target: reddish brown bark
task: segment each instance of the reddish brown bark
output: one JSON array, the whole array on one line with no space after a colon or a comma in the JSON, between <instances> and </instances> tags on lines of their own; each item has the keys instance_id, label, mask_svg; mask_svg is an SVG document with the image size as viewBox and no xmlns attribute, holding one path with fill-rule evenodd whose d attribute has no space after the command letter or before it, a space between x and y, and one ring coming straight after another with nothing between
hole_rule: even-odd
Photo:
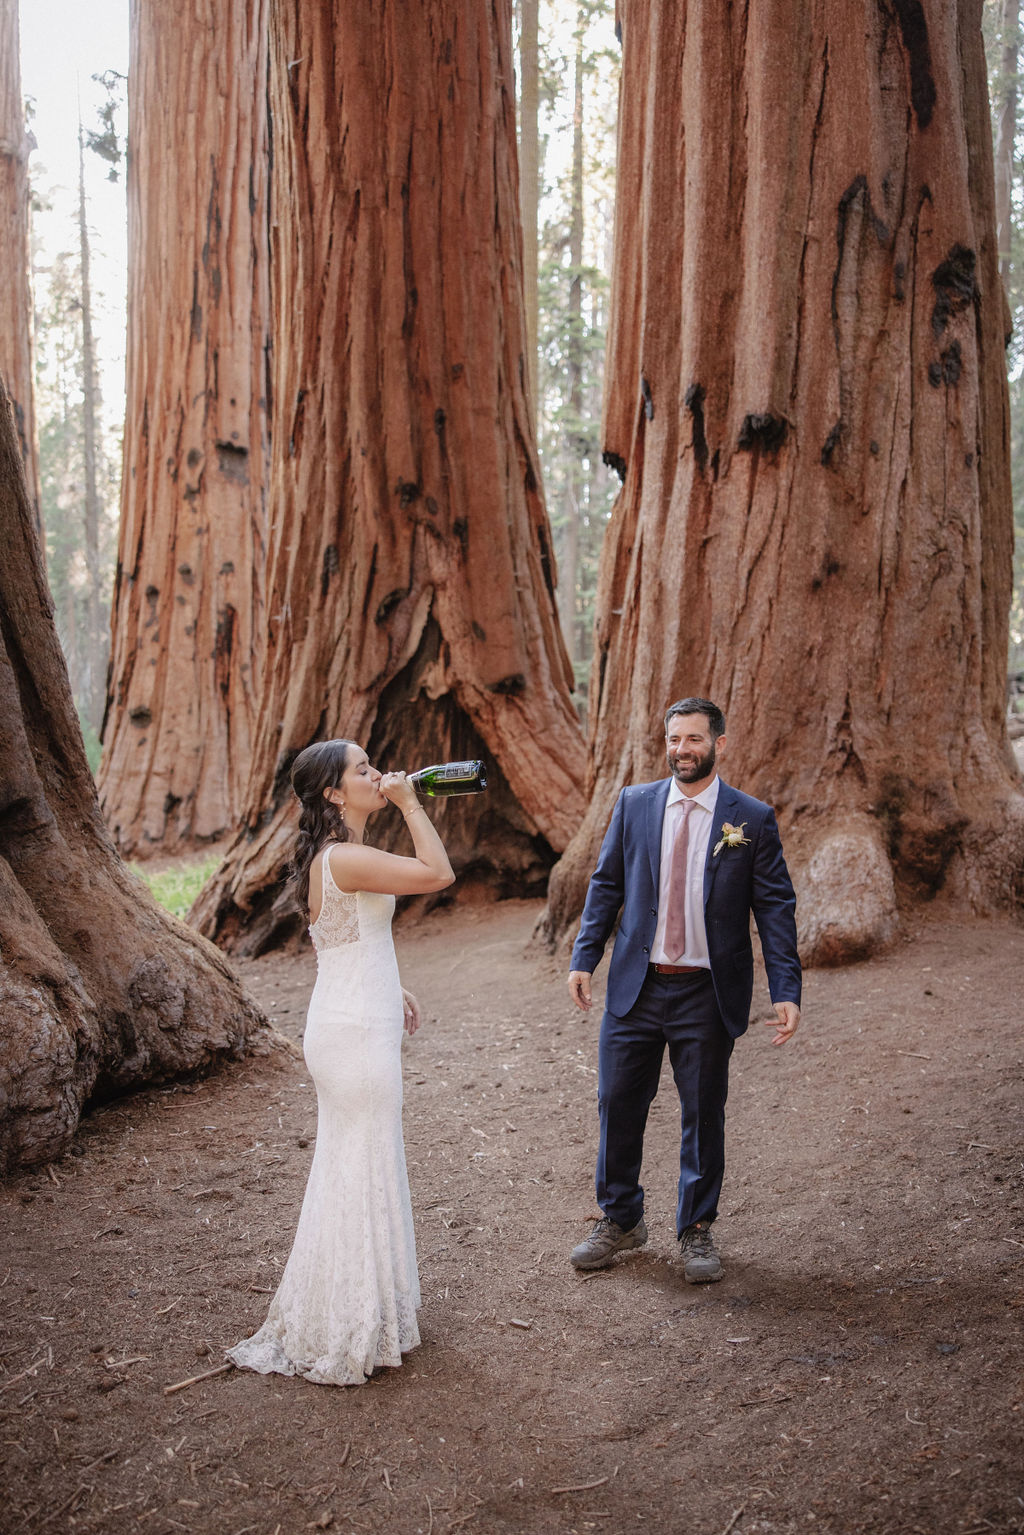
<instances>
[{"instance_id":1,"label":"reddish brown bark","mask_svg":"<svg viewBox=\"0 0 1024 1535\"><path fill-rule=\"evenodd\" d=\"M261 663L268 428L267 369L267 243L266 0L201 0L200 4L133 0L129 96L129 325L124 477L113 625L114 644L100 786L105 813L123 852L173 851L234 832L249 767Z\"/></svg>"},{"instance_id":2,"label":"reddish brown bark","mask_svg":"<svg viewBox=\"0 0 1024 1535\"><path fill-rule=\"evenodd\" d=\"M12 399L19 444L26 473L27 487L37 533L41 531L33 352L33 314L29 233L28 164L31 142L26 130L20 71L19 0L0 0L0 268L4 275L0 287L0 372Z\"/></svg>"},{"instance_id":3,"label":"reddish brown bark","mask_svg":"<svg viewBox=\"0 0 1024 1535\"><path fill-rule=\"evenodd\" d=\"M536 416L538 400L537 392L539 307L538 280L539 189L540 175L539 122L539 0L520 0L519 88L519 159L523 254L523 279L527 344L527 361L530 399Z\"/></svg>"},{"instance_id":4,"label":"reddish brown bark","mask_svg":"<svg viewBox=\"0 0 1024 1535\"><path fill-rule=\"evenodd\" d=\"M1024 807L1002 720L1012 537L1007 406L985 73L978 0L925 9L914 0L836 6L781 0L721 12L692 4L620 0L623 45L618 208L605 444L626 477L604 551L592 692L592 804L579 835L552 877L547 929L554 938L573 922L618 787L663 773L660 723L665 704L684 694L707 694L723 704L729 723L726 777L779 806L798 890L803 951L811 960L867 953L894 933L898 893L922 901L941 891L977 906L1020 905Z\"/></svg>"},{"instance_id":5,"label":"reddish brown bark","mask_svg":"<svg viewBox=\"0 0 1024 1535\"><path fill-rule=\"evenodd\" d=\"M208 1064L221 1054L240 1054L256 1036L264 1019L239 986L218 951L156 906L142 885L120 862L102 820L53 620L53 611L34 530L9 395L0 383L0 689L0 1012L5 1022L0 1067L0 1172L54 1158L64 1150L86 1102Z\"/></svg>"},{"instance_id":6,"label":"reddish brown bark","mask_svg":"<svg viewBox=\"0 0 1024 1535\"><path fill-rule=\"evenodd\" d=\"M571 676L555 615L553 563L527 404L508 0L319 5L313 0L283 0L274 7L271 50L275 408L268 573L269 637L266 678L243 833L194 913L212 936L258 949L295 920L273 905L294 834L287 765L314 738L337 734L356 738L384 766L409 768L450 757L485 756L492 784L485 796L441 806L444 834L463 882L517 894L542 887L554 852L565 846L582 812L583 745L570 697Z\"/></svg>"}]
</instances>

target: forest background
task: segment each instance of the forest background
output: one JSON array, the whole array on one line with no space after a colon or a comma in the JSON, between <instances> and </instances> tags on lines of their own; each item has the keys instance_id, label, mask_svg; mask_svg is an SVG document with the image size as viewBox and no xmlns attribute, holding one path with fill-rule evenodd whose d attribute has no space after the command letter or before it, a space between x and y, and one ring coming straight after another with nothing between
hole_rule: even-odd
<instances>
[{"instance_id":1,"label":"forest background","mask_svg":"<svg viewBox=\"0 0 1024 1535\"><path fill-rule=\"evenodd\" d=\"M30 162L33 202L33 259L41 502L50 586L91 765L98 768L119 505L124 399L126 216L121 158L126 136L127 0L109 0L88 10L51 2L22 9L22 71L28 123L37 143ZM579 707L585 716L600 545L620 481L601 457L600 429L615 186L615 142L619 58L612 0L543 0L539 5L537 106L539 148L536 214L524 205L524 239L535 241L537 436L560 575L559 612L574 671ZM1009 677L1024 676L1024 159L1020 134L1020 13L1008 0L985 0L983 15L1001 210L1000 252L1013 330L1008 350L1016 543L1008 661ZM94 484L86 483L86 416L92 410L97 447ZM85 318L91 322L94 377L87 377ZM90 563L88 526L96 517L98 562ZM50 40L55 30L67 39L55 66ZM521 5L515 11L521 47Z\"/></svg>"},{"instance_id":2,"label":"forest background","mask_svg":"<svg viewBox=\"0 0 1024 1535\"><path fill-rule=\"evenodd\" d=\"M92 768L99 767L119 505L124 409L126 242L123 157L126 142L127 0L108 0L86 12L51 2L22 8L22 73L29 127L37 143L30 160L41 507L49 578L58 626ZM525 239L534 243L537 434L560 577L559 610L582 714L586 710L599 549L620 480L601 460L601 400L611 261L619 52L611 0L554 0L537 5L537 200L534 209L524 205ZM92 482L87 474L86 420L97 445ZM51 43L55 31L66 39L55 62ZM521 6L516 5L517 51L521 50Z\"/></svg>"}]
</instances>

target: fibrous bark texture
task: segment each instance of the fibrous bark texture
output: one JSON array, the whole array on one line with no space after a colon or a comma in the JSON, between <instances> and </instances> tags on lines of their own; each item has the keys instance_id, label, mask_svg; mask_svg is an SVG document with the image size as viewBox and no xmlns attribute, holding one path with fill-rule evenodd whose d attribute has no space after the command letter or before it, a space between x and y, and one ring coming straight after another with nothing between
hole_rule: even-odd
<instances>
[{"instance_id":1,"label":"fibrous bark texture","mask_svg":"<svg viewBox=\"0 0 1024 1535\"><path fill-rule=\"evenodd\" d=\"M942 890L979 906L1020 904L1024 803L1003 727L1012 533L1002 309L994 231L992 158L979 0L926 8L914 0L758 4L719 8L657 0L619 0L623 53L614 290L604 431L607 456L625 476L603 555L593 682L591 806L581 831L552 877L547 927L554 939L573 921L618 787L664 772L660 725L666 704L684 695L710 695L728 714L726 777L779 807L798 892L803 954L823 962L866 953L893 935L899 894L921 901Z\"/></svg>"},{"instance_id":2,"label":"fibrous bark texture","mask_svg":"<svg viewBox=\"0 0 1024 1535\"><path fill-rule=\"evenodd\" d=\"M0 1014L4 1022L0 1067L0 1172L50 1159L64 1150L86 1102L207 1064L222 1054L240 1054L259 1032L263 1016L245 995L217 950L156 906L139 880L122 866L102 821L62 657L29 505L10 398L0 385L0 709Z\"/></svg>"},{"instance_id":3,"label":"fibrous bark texture","mask_svg":"<svg viewBox=\"0 0 1024 1535\"><path fill-rule=\"evenodd\" d=\"M249 769L261 664L268 444L268 293L266 61L267 0L133 0L129 89L129 310L127 401L119 554L114 597L113 652L99 789L105 814L122 852L175 851L234 833Z\"/></svg>"},{"instance_id":4,"label":"fibrous bark texture","mask_svg":"<svg viewBox=\"0 0 1024 1535\"><path fill-rule=\"evenodd\" d=\"M509 4L469 0L322 6L314 0L281 0L273 9L271 40L273 291L275 381L268 575L267 671L242 834L192 915L209 935L251 951L268 945L296 920L276 899L295 833L288 767L296 752L314 739L340 735L359 740L382 768L411 768L443 759L482 756L490 770L487 794L440 806L442 831L464 888L479 880L491 891L521 894L539 889L582 815L583 741L570 697L571 674L555 615L553 560L527 406Z\"/></svg>"},{"instance_id":5,"label":"fibrous bark texture","mask_svg":"<svg viewBox=\"0 0 1024 1535\"><path fill-rule=\"evenodd\" d=\"M38 445L35 416L29 211L28 160L32 143L26 131L20 72L19 0L0 0L0 270L4 273L0 286L0 372L12 398L18 439L25 468L28 493L37 532L41 530L38 470Z\"/></svg>"}]
</instances>

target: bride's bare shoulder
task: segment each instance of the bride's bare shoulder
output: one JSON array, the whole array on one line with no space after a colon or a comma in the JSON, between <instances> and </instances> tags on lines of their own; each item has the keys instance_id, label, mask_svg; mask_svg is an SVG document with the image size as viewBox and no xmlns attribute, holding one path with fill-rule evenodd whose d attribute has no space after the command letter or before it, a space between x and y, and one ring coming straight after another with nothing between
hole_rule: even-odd
<instances>
[{"instance_id":1,"label":"bride's bare shoulder","mask_svg":"<svg viewBox=\"0 0 1024 1535\"><path fill-rule=\"evenodd\" d=\"M339 891L344 894L356 894L361 889L360 874L365 861L365 854L369 851L363 844L338 842L331 845L328 862L332 879Z\"/></svg>"}]
</instances>

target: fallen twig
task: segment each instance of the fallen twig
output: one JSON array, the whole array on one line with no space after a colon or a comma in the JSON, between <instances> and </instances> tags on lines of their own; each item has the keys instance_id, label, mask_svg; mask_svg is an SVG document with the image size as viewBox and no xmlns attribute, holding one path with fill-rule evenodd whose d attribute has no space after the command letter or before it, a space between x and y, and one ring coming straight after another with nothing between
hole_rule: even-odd
<instances>
[{"instance_id":1,"label":"fallen twig","mask_svg":"<svg viewBox=\"0 0 1024 1535\"><path fill-rule=\"evenodd\" d=\"M609 1478L605 1476L596 1480L581 1484L576 1484L550 1489L550 1494L555 1495L568 1494L580 1492L598 1487L608 1482Z\"/></svg>"},{"instance_id":2,"label":"fallen twig","mask_svg":"<svg viewBox=\"0 0 1024 1535\"><path fill-rule=\"evenodd\" d=\"M896 1054L911 1058L917 1058L927 1060L932 1060L930 1055L918 1052L910 1052L899 1050L895 1052Z\"/></svg>"},{"instance_id":3,"label":"fallen twig","mask_svg":"<svg viewBox=\"0 0 1024 1535\"><path fill-rule=\"evenodd\" d=\"M81 1473L83 1476L87 1474L96 1467L112 1459L119 1453L116 1448L107 1452L83 1468Z\"/></svg>"},{"instance_id":4,"label":"fallen twig","mask_svg":"<svg viewBox=\"0 0 1024 1535\"><path fill-rule=\"evenodd\" d=\"M46 1356L41 1356L38 1360L17 1375L0 1385L0 1391L3 1391L29 1376L34 1375L44 1362Z\"/></svg>"},{"instance_id":5,"label":"fallen twig","mask_svg":"<svg viewBox=\"0 0 1024 1535\"><path fill-rule=\"evenodd\" d=\"M223 1365L173 1384L163 1388L163 1395L169 1395L192 1386L203 1381L235 1369L234 1364L229 1361Z\"/></svg>"},{"instance_id":6,"label":"fallen twig","mask_svg":"<svg viewBox=\"0 0 1024 1535\"><path fill-rule=\"evenodd\" d=\"M734 1513L728 1523L723 1530L722 1535L730 1535L730 1533L745 1510L745 1505L741 1505Z\"/></svg>"},{"instance_id":7,"label":"fallen twig","mask_svg":"<svg viewBox=\"0 0 1024 1535\"><path fill-rule=\"evenodd\" d=\"M91 1485L82 1483L65 1501L59 1508L42 1520L39 1528L42 1528L67 1511L83 1493L92 1491Z\"/></svg>"}]
</instances>

